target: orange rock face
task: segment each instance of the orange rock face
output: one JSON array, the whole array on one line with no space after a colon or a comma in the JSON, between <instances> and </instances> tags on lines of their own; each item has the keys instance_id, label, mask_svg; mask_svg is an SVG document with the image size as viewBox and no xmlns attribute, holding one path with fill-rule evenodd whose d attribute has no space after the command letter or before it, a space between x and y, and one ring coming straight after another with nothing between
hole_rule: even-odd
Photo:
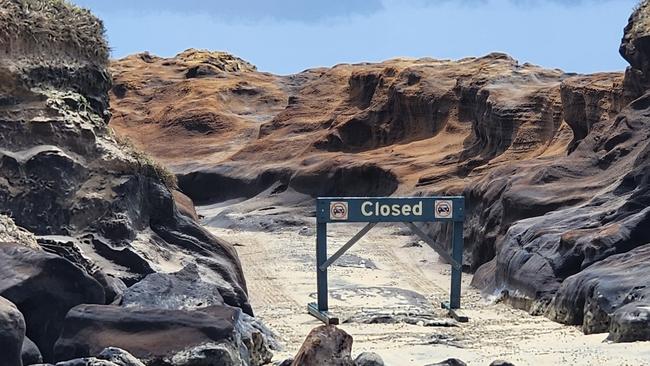
<instances>
[{"instance_id":1,"label":"orange rock face","mask_svg":"<svg viewBox=\"0 0 650 366\"><path fill-rule=\"evenodd\" d=\"M603 293L591 294L589 288L602 271L584 269L613 255L626 252L650 242L647 180L650 95L638 99L640 82L631 90L631 75L644 74L637 67L624 73L576 75L519 63L503 53L459 60L397 59L373 64L337 65L283 77L259 72L233 56L199 51L188 51L168 60L141 54L113 62L112 127L178 173L180 189L198 203L210 203L233 199L296 192L314 196L360 196L432 194L461 194L466 197L465 266L475 273L473 284L489 293L501 293L529 310L565 323L584 324L586 332L607 330L612 312L625 304L616 301L640 281L620 282L631 262L616 263L626 257L610 259L612 272L601 286ZM444 225L426 228L437 241L447 244L450 233ZM240 65L238 69L208 66L229 62ZM615 339L639 338L628 334ZM578 274L590 281L576 281ZM606 301L592 299L601 295Z\"/></svg>"},{"instance_id":2,"label":"orange rock face","mask_svg":"<svg viewBox=\"0 0 650 366\"><path fill-rule=\"evenodd\" d=\"M410 194L419 191L459 194L468 182L505 163L538 157L566 155L574 136L569 125L586 133L592 124L617 113L623 103L619 90L623 74L604 74L587 77L571 77L558 70L546 70L529 64L521 65L502 53L456 61L420 60L392 60L376 64L338 65L330 69L315 69L288 76L276 76L240 66L237 72L211 68L211 61L224 55L197 51L186 51L175 58L166 59L143 55L131 56L113 63L112 127L180 174L181 189L197 201L209 202L239 196L252 196L278 181L298 191L312 195L384 195L394 193ZM230 193L221 188L232 182L240 182ZM191 71L198 68L212 70L199 75Z\"/></svg>"}]
</instances>

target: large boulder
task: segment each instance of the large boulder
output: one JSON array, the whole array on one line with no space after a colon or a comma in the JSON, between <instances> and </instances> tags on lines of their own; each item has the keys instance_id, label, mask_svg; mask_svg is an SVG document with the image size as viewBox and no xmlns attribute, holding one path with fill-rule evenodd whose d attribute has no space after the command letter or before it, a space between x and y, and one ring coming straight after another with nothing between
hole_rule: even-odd
<instances>
[{"instance_id":1,"label":"large boulder","mask_svg":"<svg viewBox=\"0 0 650 366\"><path fill-rule=\"evenodd\" d=\"M214 306L197 310L177 310L125 307L110 305L79 305L68 312L64 329L55 347L55 360L63 360L98 355L108 347L119 347L147 364L192 366L196 365L239 365L243 362L249 363L250 357L248 350L243 344L238 329L241 309L225 306Z\"/></svg>"},{"instance_id":2,"label":"large boulder","mask_svg":"<svg viewBox=\"0 0 650 366\"><path fill-rule=\"evenodd\" d=\"M0 296L0 350L2 351L0 359L0 366L23 366L21 357L23 341L25 336L25 323L22 315L14 304Z\"/></svg>"},{"instance_id":3,"label":"large boulder","mask_svg":"<svg viewBox=\"0 0 650 366\"><path fill-rule=\"evenodd\" d=\"M53 346L60 333L63 326L63 321L68 311L76 305L87 303L103 304L105 299L103 287L95 280L74 264L62 257L39 250L34 250L20 244L2 243L0 247L0 295L12 301L25 316L28 337L37 345L46 361L51 361Z\"/></svg>"},{"instance_id":4,"label":"large boulder","mask_svg":"<svg viewBox=\"0 0 650 366\"><path fill-rule=\"evenodd\" d=\"M127 289L124 293L121 301L121 305L129 308L179 310L196 310L217 305L223 305L224 301L219 292L219 287L211 283L205 281L194 264L190 264L178 272L169 274L159 273L149 275L144 279ZM272 359L272 354L269 348L279 350L280 346L275 338L275 334L258 320L245 313L241 313L237 322L237 331L250 356L250 361L252 365L264 364Z\"/></svg>"},{"instance_id":5,"label":"large boulder","mask_svg":"<svg viewBox=\"0 0 650 366\"><path fill-rule=\"evenodd\" d=\"M351 336L343 330L331 325L324 325L312 329L306 338L293 361L292 366L354 366L355 364L351 357L351 351L353 340Z\"/></svg>"}]
</instances>

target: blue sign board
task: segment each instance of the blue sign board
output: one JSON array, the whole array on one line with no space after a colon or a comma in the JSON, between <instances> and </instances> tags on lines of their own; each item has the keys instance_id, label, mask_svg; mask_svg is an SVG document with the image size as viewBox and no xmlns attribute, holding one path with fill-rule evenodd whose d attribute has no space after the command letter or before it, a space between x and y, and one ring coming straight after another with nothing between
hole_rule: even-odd
<instances>
[{"instance_id":1,"label":"blue sign board","mask_svg":"<svg viewBox=\"0 0 650 366\"><path fill-rule=\"evenodd\" d=\"M377 198L327 198L317 198L317 222L326 222L330 223L343 222L419 222L450 221L463 222L464 216L463 197L441 197Z\"/></svg>"},{"instance_id":2,"label":"blue sign board","mask_svg":"<svg viewBox=\"0 0 650 366\"><path fill-rule=\"evenodd\" d=\"M308 312L327 324L338 324L338 318L332 317L328 311L327 268L331 265L378 223L385 222L402 222L434 250L452 266L450 301L444 305L455 318L460 319L455 310L460 308L461 281L463 253L464 198L459 196L439 197L411 197L405 198L383 197L332 197L318 198L316 210L317 232L316 244L317 302L308 304ZM328 258L327 251L327 224L354 223L363 222L368 223L363 229ZM446 249L432 239L415 224L419 222L438 222L436 221L452 223L452 253L448 253Z\"/></svg>"}]
</instances>

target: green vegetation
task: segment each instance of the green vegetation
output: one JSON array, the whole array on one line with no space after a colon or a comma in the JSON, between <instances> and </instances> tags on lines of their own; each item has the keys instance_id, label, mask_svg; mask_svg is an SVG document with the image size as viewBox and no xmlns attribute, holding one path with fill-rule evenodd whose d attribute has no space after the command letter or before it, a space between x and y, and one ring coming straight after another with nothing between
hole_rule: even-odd
<instances>
[{"instance_id":1,"label":"green vegetation","mask_svg":"<svg viewBox=\"0 0 650 366\"><path fill-rule=\"evenodd\" d=\"M178 182L176 176L164 166L156 161L136 147L134 145L127 137L123 137L112 133L114 138L121 150L130 155L134 160L133 173L141 174L145 176L160 180L164 184L170 189L178 189Z\"/></svg>"},{"instance_id":2,"label":"green vegetation","mask_svg":"<svg viewBox=\"0 0 650 366\"><path fill-rule=\"evenodd\" d=\"M0 44L4 47L10 46L15 42L20 42L27 46L34 46L50 50L59 48L76 51L82 56L96 62L104 64L108 62L109 49L104 35L105 31L102 21L95 17L89 10L77 7L64 0L0 0Z\"/></svg>"}]
</instances>

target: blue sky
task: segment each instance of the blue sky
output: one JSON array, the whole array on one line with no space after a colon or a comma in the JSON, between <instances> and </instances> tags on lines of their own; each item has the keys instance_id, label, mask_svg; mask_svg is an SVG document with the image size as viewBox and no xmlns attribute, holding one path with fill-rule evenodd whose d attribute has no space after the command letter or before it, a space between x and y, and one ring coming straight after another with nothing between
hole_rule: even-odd
<instances>
[{"instance_id":1,"label":"blue sky","mask_svg":"<svg viewBox=\"0 0 650 366\"><path fill-rule=\"evenodd\" d=\"M230 0L218 1L196 0L70 0L89 9L104 20L113 57L118 58L145 50L160 56L172 56L190 47L228 51L257 65L259 70L282 74L296 73L307 68L351 62L378 61L401 56L412 57L457 58L482 55L495 51L506 52L520 61L581 73L623 70L627 65L617 52L624 26L637 0L324 0Z\"/></svg>"}]
</instances>

